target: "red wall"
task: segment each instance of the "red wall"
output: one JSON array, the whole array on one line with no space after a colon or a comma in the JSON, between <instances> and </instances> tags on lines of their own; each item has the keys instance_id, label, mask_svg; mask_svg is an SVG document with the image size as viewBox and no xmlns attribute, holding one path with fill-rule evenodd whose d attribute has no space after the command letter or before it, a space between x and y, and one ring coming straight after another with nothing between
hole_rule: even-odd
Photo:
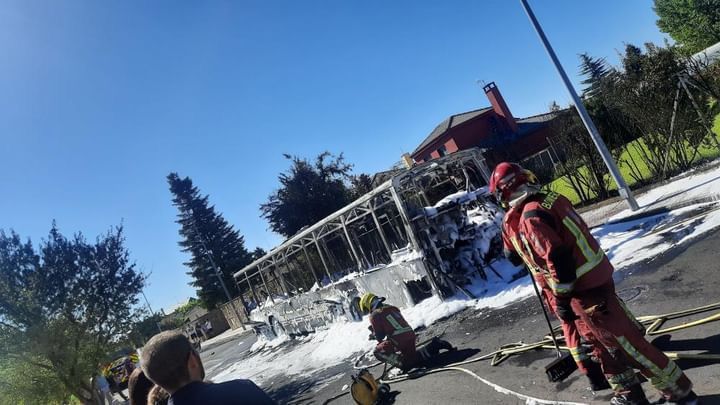
<instances>
[{"instance_id":1,"label":"red wall","mask_svg":"<svg viewBox=\"0 0 720 405\"><path fill-rule=\"evenodd\" d=\"M453 128L417 153L412 156L415 161L420 162L431 150L430 157L435 158L440 157L436 150L444 145L448 153L452 153L461 150L477 146L483 140L492 133L495 126L499 132L503 132L507 129L503 124L502 119L496 115L495 111L489 111L484 114L467 121Z\"/></svg>"},{"instance_id":2,"label":"red wall","mask_svg":"<svg viewBox=\"0 0 720 405\"><path fill-rule=\"evenodd\" d=\"M447 153L452 153L457 151L476 147L490 136L501 136L510 132L505 121L492 110L483 114L453 128L417 153L411 157L420 164L429 153L430 159L435 159L440 157L438 150L441 146L445 146ZM488 158L493 163L498 163L505 160L519 161L548 147L546 137L550 137L550 129L546 127L538 130L509 145L501 150L493 151Z\"/></svg>"}]
</instances>

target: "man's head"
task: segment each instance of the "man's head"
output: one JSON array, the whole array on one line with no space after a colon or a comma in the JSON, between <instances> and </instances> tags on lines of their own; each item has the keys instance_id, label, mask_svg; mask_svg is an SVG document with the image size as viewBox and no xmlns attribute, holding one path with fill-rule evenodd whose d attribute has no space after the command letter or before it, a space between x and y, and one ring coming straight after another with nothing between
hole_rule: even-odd
<instances>
[{"instance_id":1,"label":"man's head","mask_svg":"<svg viewBox=\"0 0 720 405\"><path fill-rule=\"evenodd\" d=\"M378 297L374 294L369 292L363 295L360 299L359 303L359 307L362 312L366 314L376 309L385 301L385 297Z\"/></svg>"},{"instance_id":2,"label":"man's head","mask_svg":"<svg viewBox=\"0 0 720 405\"><path fill-rule=\"evenodd\" d=\"M135 368L129 377L128 382L128 388L130 399L130 405L143 405L147 404L148 395L151 389L154 385L152 381L151 382L140 368Z\"/></svg>"},{"instance_id":3,"label":"man's head","mask_svg":"<svg viewBox=\"0 0 720 405\"><path fill-rule=\"evenodd\" d=\"M142 349L141 363L143 371L148 378L171 394L191 382L203 380L205 375L201 359L186 337L180 333L167 331L153 336Z\"/></svg>"},{"instance_id":4,"label":"man's head","mask_svg":"<svg viewBox=\"0 0 720 405\"><path fill-rule=\"evenodd\" d=\"M537 178L531 171L525 169L519 165L514 163L502 162L495 167L490 179L489 190L504 207L513 206L519 203L528 196L535 193L539 190Z\"/></svg>"}]
</instances>

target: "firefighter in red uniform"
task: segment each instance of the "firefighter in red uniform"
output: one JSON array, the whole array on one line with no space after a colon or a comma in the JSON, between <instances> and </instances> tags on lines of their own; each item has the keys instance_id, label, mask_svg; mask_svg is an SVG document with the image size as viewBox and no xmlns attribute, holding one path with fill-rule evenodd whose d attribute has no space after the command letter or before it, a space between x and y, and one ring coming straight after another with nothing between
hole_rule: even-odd
<instances>
[{"instance_id":1,"label":"firefighter in red uniform","mask_svg":"<svg viewBox=\"0 0 720 405\"><path fill-rule=\"evenodd\" d=\"M541 280L548 303L558 317L562 319L569 347L579 348L577 334L573 338L569 325L574 324L578 334L588 337L594 343L593 354L599 358L604 374L615 392L610 404L644 404L648 402L632 367L639 369L663 395L664 399L672 403L688 405L697 404L697 397L693 391L691 382L677 365L644 339L644 331L616 294L612 277L613 267L584 222L566 198L554 192L541 193L534 175L517 164L503 162L497 166L491 176L489 191L508 209L503 226L503 237L509 256L517 255L529 268L537 280Z\"/></svg>"},{"instance_id":2,"label":"firefighter in red uniform","mask_svg":"<svg viewBox=\"0 0 720 405\"><path fill-rule=\"evenodd\" d=\"M598 391L611 388L598 362L600 358L607 354L602 345L598 343L586 325L578 318L569 322L559 318L566 344L572 356L582 374L587 375L592 391ZM503 219L502 236L505 254L515 266L523 263L523 259L516 251L512 241L517 241L516 230L519 224L520 214L519 210L509 210ZM556 313L556 300L544 277L530 266L528 266L536 283L540 288L543 300L552 313Z\"/></svg>"},{"instance_id":3,"label":"firefighter in red uniform","mask_svg":"<svg viewBox=\"0 0 720 405\"><path fill-rule=\"evenodd\" d=\"M371 293L366 293L360 298L359 307L363 313L370 313L370 339L379 341L373 354L379 360L399 368L405 373L413 368L421 366L425 362L438 354L441 349L450 351L455 349L450 343L435 337L428 344L416 349L416 336L413 330L396 307L384 304L385 298L376 296Z\"/></svg>"}]
</instances>

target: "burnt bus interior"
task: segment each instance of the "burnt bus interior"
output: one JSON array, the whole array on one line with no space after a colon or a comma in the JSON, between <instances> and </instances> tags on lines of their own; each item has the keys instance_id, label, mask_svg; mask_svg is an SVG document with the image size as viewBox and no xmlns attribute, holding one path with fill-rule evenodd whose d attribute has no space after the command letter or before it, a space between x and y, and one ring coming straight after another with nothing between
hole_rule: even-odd
<instances>
[{"instance_id":1,"label":"burnt bus interior","mask_svg":"<svg viewBox=\"0 0 720 405\"><path fill-rule=\"evenodd\" d=\"M420 241L425 237L418 230L427 228L423 207L433 206L444 197L462 190L476 190L486 185L489 173L480 149L472 149L458 152L438 159L423 163L397 174L377 187L372 191L320 221L304 229L234 275L250 311L259 303L274 303L279 296L289 297L325 286L349 276L379 269L390 264L399 255L410 250L430 252L427 242ZM439 287L431 280L423 280L410 287L411 293L426 296Z\"/></svg>"}]
</instances>

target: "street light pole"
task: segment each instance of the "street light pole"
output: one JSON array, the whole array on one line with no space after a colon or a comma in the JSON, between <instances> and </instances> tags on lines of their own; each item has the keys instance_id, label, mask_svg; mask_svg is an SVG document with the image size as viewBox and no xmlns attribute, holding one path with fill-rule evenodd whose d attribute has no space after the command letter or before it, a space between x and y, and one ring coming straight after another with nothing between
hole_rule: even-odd
<instances>
[{"instance_id":1,"label":"street light pole","mask_svg":"<svg viewBox=\"0 0 720 405\"><path fill-rule=\"evenodd\" d=\"M155 316L155 312L152 309L150 305L149 301L146 296L143 289L142 291L141 289L141 293L151 314L151 316ZM162 333L162 328L161 328L159 323L157 322L156 321L156 325L160 333L161 331Z\"/></svg>"},{"instance_id":2,"label":"street light pole","mask_svg":"<svg viewBox=\"0 0 720 405\"><path fill-rule=\"evenodd\" d=\"M618 186L618 191L621 197L625 199L628 205L632 211L636 211L639 207L631 191L627 185L593 122L590 117L558 59L546 36L529 5L527 0L520 0L523 7L552 61L561 77L568 92L572 98L573 103L581 118L591 138L599 152L612 177Z\"/></svg>"},{"instance_id":3,"label":"street light pole","mask_svg":"<svg viewBox=\"0 0 720 405\"><path fill-rule=\"evenodd\" d=\"M205 253L208 258L221 285L227 298L229 301L230 305L243 329L246 330L246 327L235 305L235 303L230 294L226 286L222 277L220 270L215 263L213 258L205 243L204 238L199 232L195 222L194 214L193 210L190 210L192 225Z\"/></svg>"}]
</instances>

